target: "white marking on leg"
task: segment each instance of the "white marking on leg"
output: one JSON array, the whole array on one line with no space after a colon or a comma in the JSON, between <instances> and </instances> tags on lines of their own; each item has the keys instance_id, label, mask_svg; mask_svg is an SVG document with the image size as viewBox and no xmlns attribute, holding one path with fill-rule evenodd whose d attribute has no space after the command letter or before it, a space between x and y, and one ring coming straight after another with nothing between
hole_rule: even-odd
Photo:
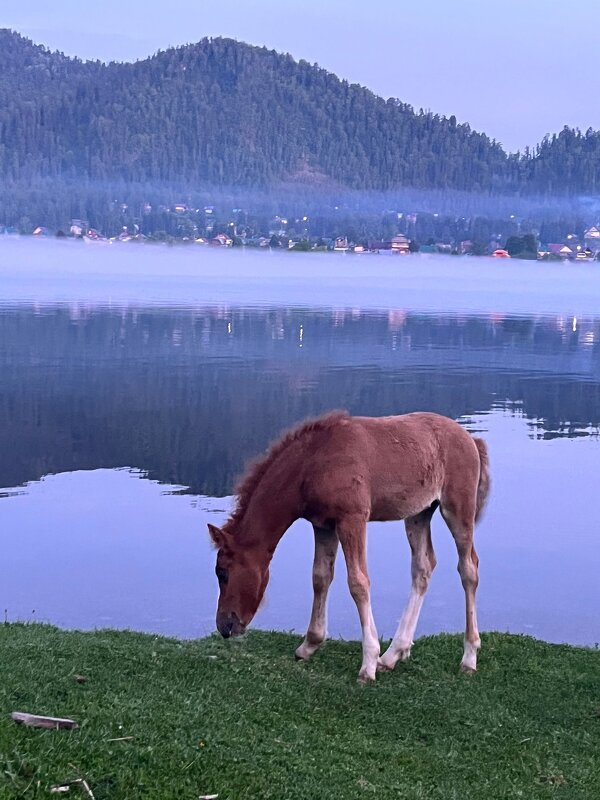
<instances>
[{"instance_id":1,"label":"white marking on leg","mask_svg":"<svg viewBox=\"0 0 600 800\"><path fill-rule=\"evenodd\" d=\"M460 666L461 671L469 673L470 672L475 672L477 668L477 656L480 646L480 642L479 638L476 642L470 642L465 639L464 644L464 651Z\"/></svg>"},{"instance_id":2,"label":"white marking on leg","mask_svg":"<svg viewBox=\"0 0 600 800\"><path fill-rule=\"evenodd\" d=\"M375 681L376 677L377 664L380 651L380 645L370 603L370 598L367 598L366 602L359 607L359 615L361 619L363 650L363 658L358 678L359 682L365 683L371 681Z\"/></svg>"},{"instance_id":3,"label":"white marking on leg","mask_svg":"<svg viewBox=\"0 0 600 800\"><path fill-rule=\"evenodd\" d=\"M413 639L424 599L424 594L420 593L413 587L407 605L392 641L383 656L379 659L378 666L380 670L392 670L399 660L403 661L409 658L413 643Z\"/></svg>"},{"instance_id":4,"label":"white marking on leg","mask_svg":"<svg viewBox=\"0 0 600 800\"><path fill-rule=\"evenodd\" d=\"M428 584L436 562L431 541L430 525L431 513L427 513L406 520L405 524L408 538L412 553L411 571L412 575L412 587L408 602L393 639L387 650L378 661L378 669L383 672L393 669L399 660L407 660L410 656L414 636Z\"/></svg>"}]
</instances>

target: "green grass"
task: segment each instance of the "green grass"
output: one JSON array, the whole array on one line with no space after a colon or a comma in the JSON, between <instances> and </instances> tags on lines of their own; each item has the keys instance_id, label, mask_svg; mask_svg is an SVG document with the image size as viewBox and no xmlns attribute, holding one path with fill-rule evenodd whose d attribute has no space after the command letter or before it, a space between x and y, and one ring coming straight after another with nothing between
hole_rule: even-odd
<instances>
[{"instance_id":1,"label":"green grass","mask_svg":"<svg viewBox=\"0 0 600 800\"><path fill-rule=\"evenodd\" d=\"M600 652L547 644L530 638L498 634L485 634L477 675L459 675L460 637L443 635L418 640L411 661L380 677L375 685L361 687L355 682L360 662L360 643L331 641L307 664L295 663L292 652L300 639L284 634L253 632L242 641L226 642L214 637L194 642L182 642L127 632L68 633L42 625L0 625L0 798L86 797L79 787L64 795L50 794L50 786L84 775L97 800L183 799L218 793L219 800L239 799L350 800L354 798L468 800L511 798L579 798L586 800L600 797ZM47 731L16 726L7 716L14 710L75 718L81 727L75 731ZM84 675L88 680L80 685L74 675Z\"/></svg>"}]
</instances>

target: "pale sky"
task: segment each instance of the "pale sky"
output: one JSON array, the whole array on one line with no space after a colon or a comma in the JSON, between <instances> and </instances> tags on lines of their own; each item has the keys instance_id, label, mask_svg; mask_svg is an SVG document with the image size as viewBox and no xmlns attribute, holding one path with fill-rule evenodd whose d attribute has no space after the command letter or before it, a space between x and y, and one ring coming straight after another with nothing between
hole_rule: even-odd
<instances>
[{"instance_id":1,"label":"pale sky","mask_svg":"<svg viewBox=\"0 0 600 800\"><path fill-rule=\"evenodd\" d=\"M86 59L134 61L173 45L198 41L205 36L225 36L292 54L321 66L384 97L397 97L413 106L456 117L495 138L511 151L537 143L547 133L558 132L565 125L600 128L600 104L597 99L598 39L597 0L420 0L413 2L402 0L261 0L102 0L93 4L74 0L0 0L0 27L10 27L40 43Z\"/></svg>"}]
</instances>

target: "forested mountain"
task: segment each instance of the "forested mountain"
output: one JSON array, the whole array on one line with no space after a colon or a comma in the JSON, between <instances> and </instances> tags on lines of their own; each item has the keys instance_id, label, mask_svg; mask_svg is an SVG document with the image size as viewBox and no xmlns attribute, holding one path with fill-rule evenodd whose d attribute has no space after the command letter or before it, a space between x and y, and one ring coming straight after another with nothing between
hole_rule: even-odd
<instances>
[{"instance_id":1,"label":"forested mountain","mask_svg":"<svg viewBox=\"0 0 600 800\"><path fill-rule=\"evenodd\" d=\"M600 194L600 132L568 130L544 139L535 151L508 155L498 143L451 118L418 111L396 99L383 100L361 86L351 85L315 65L276 52L226 39L211 39L161 52L138 63L85 62L46 49L11 31L0 29L0 224L29 234L38 224L57 230L78 217L111 236L134 224L146 234L161 233L182 237L242 224L257 234L271 230L273 216L298 217L286 231L300 237L350 235L360 239L392 235L399 230L396 211L430 212L434 226L448 218L434 235L447 237L446 222L458 219L462 237L486 240L493 234L506 233L499 220L527 219L526 229L562 219L561 232L584 226L592 206L582 207L579 197ZM203 207L215 205L214 226L204 219ZM181 203L191 212L181 215L172 210ZM486 217L485 231L476 221ZM311 217L310 229L301 221Z\"/></svg>"},{"instance_id":2,"label":"forested mountain","mask_svg":"<svg viewBox=\"0 0 600 800\"><path fill-rule=\"evenodd\" d=\"M85 63L50 52L7 30L0 36L0 170L5 180L43 176L86 177L103 180L118 177L130 181L185 181L264 187L283 180L335 183L352 188L391 188L398 185L490 189L507 160L499 145L451 119L413 112L412 108L396 100L384 101L365 89L347 84L325 70L274 52L225 39L208 40L163 52L138 63Z\"/></svg>"},{"instance_id":3,"label":"forested mountain","mask_svg":"<svg viewBox=\"0 0 600 800\"><path fill-rule=\"evenodd\" d=\"M600 192L600 132L589 129L584 133L565 126L559 134L545 137L534 153L528 153L523 156L520 163L520 188L525 192L532 189L549 195L574 194L594 195Z\"/></svg>"},{"instance_id":4,"label":"forested mountain","mask_svg":"<svg viewBox=\"0 0 600 800\"><path fill-rule=\"evenodd\" d=\"M535 153L511 157L495 142L450 118L421 112L395 99L385 100L318 67L275 52L226 39L210 39L158 53L137 63L84 62L50 51L8 30L0 33L0 175L4 182L56 178L145 183L184 182L189 185L272 187L292 182L333 187L386 190L402 186L473 191L594 192L600 188L600 133L568 131L543 142Z\"/></svg>"}]
</instances>

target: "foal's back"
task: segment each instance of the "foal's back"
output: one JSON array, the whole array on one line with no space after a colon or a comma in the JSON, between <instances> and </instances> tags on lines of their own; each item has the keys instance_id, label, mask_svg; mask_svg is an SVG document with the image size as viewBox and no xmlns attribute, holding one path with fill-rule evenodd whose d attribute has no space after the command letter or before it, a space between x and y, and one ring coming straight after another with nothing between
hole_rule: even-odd
<instances>
[{"instance_id":1,"label":"foal's back","mask_svg":"<svg viewBox=\"0 0 600 800\"><path fill-rule=\"evenodd\" d=\"M446 496L475 509L477 487L480 473L480 457L474 439L454 420L432 413L419 412L400 416L378 417L343 417L318 441L314 441L306 460L304 486L306 502L335 517L347 513L365 514L371 520L393 520L414 516Z\"/></svg>"}]
</instances>

